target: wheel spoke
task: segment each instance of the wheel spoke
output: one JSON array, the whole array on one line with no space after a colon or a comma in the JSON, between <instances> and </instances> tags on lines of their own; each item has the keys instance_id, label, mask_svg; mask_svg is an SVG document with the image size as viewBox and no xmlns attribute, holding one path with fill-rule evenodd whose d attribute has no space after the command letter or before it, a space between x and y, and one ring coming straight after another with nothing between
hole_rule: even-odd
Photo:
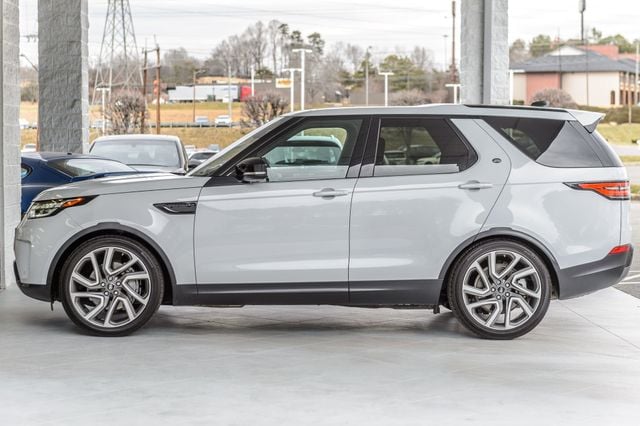
<instances>
[{"instance_id":1,"label":"wheel spoke","mask_svg":"<svg viewBox=\"0 0 640 426\"><path fill-rule=\"evenodd\" d=\"M148 301L149 295L145 297L144 297L135 291L125 282L122 283L122 287L126 292L126 293L132 297L141 304L146 305Z\"/></svg>"},{"instance_id":2,"label":"wheel spoke","mask_svg":"<svg viewBox=\"0 0 640 426\"><path fill-rule=\"evenodd\" d=\"M120 298L116 298L111 301L111 302L104 320L103 325L106 327L112 327L111 321L116 309L118 304L120 303Z\"/></svg>"},{"instance_id":3,"label":"wheel spoke","mask_svg":"<svg viewBox=\"0 0 640 426\"><path fill-rule=\"evenodd\" d=\"M136 272L124 275L122 278L122 282L123 284L129 281L134 280L147 280L149 279L149 275L145 272L140 271L142 272Z\"/></svg>"},{"instance_id":4,"label":"wheel spoke","mask_svg":"<svg viewBox=\"0 0 640 426\"><path fill-rule=\"evenodd\" d=\"M511 284L512 287L521 293L522 293L530 297L532 297L538 299L541 297L541 289L538 287L535 291L528 289L525 285L521 285L518 281L513 281Z\"/></svg>"},{"instance_id":5,"label":"wheel spoke","mask_svg":"<svg viewBox=\"0 0 640 426\"><path fill-rule=\"evenodd\" d=\"M496 270L497 264L496 253L497 252L494 251L490 252L488 258L489 269L489 273L493 278L500 279Z\"/></svg>"},{"instance_id":6,"label":"wheel spoke","mask_svg":"<svg viewBox=\"0 0 640 426\"><path fill-rule=\"evenodd\" d=\"M94 288L99 285L100 281L94 282L91 281L77 272L73 272L71 277L73 281L74 281L83 286L89 289Z\"/></svg>"},{"instance_id":7,"label":"wheel spoke","mask_svg":"<svg viewBox=\"0 0 640 426\"><path fill-rule=\"evenodd\" d=\"M108 247L106 250L104 259L103 263L103 267L106 274L109 275L113 275L114 273L111 267L113 260L113 256L115 249L114 247Z\"/></svg>"},{"instance_id":8,"label":"wheel spoke","mask_svg":"<svg viewBox=\"0 0 640 426\"><path fill-rule=\"evenodd\" d=\"M125 271L137 263L139 261L136 259L131 259L131 260L120 267L112 271L112 275L116 275L121 273Z\"/></svg>"},{"instance_id":9,"label":"wheel spoke","mask_svg":"<svg viewBox=\"0 0 640 426\"><path fill-rule=\"evenodd\" d=\"M512 276L510 281L515 282L520 279L525 277L536 273L536 270L532 267L528 267L528 268L515 272Z\"/></svg>"},{"instance_id":10,"label":"wheel spoke","mask_svg":"<svg viewBox=\"0 0 640 426\"><path fill-rule=\"evenodd\" d=\"M480 297L485 296L491 293L490 288L491 287L486 287L485 289L481 289L474 286L467 285L463 285L463 292L474 296L478 296Z\"/></svg>"},{"instance_id":11,"label":"wheel spoke","mask_svg":"<svg viewBox=\"0 0 640 426\"><path fill-rule=\"evenodd\" d=\"M91 320L106 307L106 297L101 294L92 292L74 292L70 294L74 300L79 299L98 299L99 303L92 309L87 312L85 312L81 315L87 320Z\"/></svg>"},{"instance_id":12,"label":"wheel spoke","mask_svg":"<svg viewBox=\"0 0 640 426\"><path fill-rule=\"evenodd\" d=\"M527 317L531 317L533 315L534 311L530 304L522 297L518 295L514 295L512 299L513 302L517 302L517 304L521 307L523 311L527 316Z\"/></svg>"},{"instance_id":13,"label":"wheel spoke","mask_svg":"<svg viewBox=\"0 0 640 426\"><path fill-rule=\"evenodd\" d=\"M490 316L485 322L485 326L490 327L492 327L499 316L503 309L503 304L498 301L496 301L495 307Z\"/></svg>"},{"instance_id":14,"label":"wheel spoke","mask_svg":"<svg viewBox=\"0 0 640 426\"><path fill-rule=\"evenodd\" d=\"M95 280L96 286L102 280L102 276L100 271L100 267L94 252L90 253L90 258L94 272L95 276Z\"/></svg>"},{"instance_id":15,"label":"wheel spoke","mask_svg":"<svg viewBox=\"0 0 640 426\"><path fill-rule=\"evenodd\" d=\"M509 263L509 264L500 274L500 278L501 278L509 274L515 267L520 261L522 258L522 256L518 254L514 254L513 260Z\"/></svg>"},{"instance_id":16,"label":"wheel spoke","mask_svg":"<svg viewBox=\"0 0 640 426\"><path fill-rule=\"evenodd\" d=\"M131 302L128 298L124 297L120 297L116 300L119 300L122 305L123 305L129 319L129 320L133 320L137 317L136 316L135 310Z\"/></svg>"},{"instance_id":17,"label":"wheel spoke","mask_svg":"<svg viewBox=\"0 0 640 426\"><path fill-rule=\"evenodd\" d=\"M478 262L477 261L472 264L472 268L476 270L481 279L486 287L490 289L490 283L488 278L484 270Z\"/></svg>"},{"instance_id":18,"label":"wheel spoke","mask_svg":"<svg viewBox=\"0 0 640 426\"><path fill-rule=\"evenodd\" d=\"M499 306L500 302L493 298L489 298L491 299L485 299L474 302L467 305L468 309L473 309L488 305L493 305L497 307L499 310Z\"/></svg>"}]
</instances>

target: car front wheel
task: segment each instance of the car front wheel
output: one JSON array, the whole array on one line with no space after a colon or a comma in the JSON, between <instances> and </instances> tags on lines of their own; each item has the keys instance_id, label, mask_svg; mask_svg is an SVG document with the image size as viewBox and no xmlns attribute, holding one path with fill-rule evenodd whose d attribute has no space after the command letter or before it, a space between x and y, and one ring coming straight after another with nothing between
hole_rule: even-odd
<instances>
[{"instance_id":1,"label":"car front wheel","mask_svg":"<svg viewBox=\"0 0 640 426\"><path fill-rule=\"evenodd\" d=\"M105 336L119 336L129 334L144 325L157 310L161 302L164 288L163 275L159 264L153 253L137 242L125 237L98 236L87 241L74 250L62 268L60 287L61 300L66 313L73 322L94 334Z\"/></svg>"},{"instance_id":2,"label":"car front wheel","mask_svg":"<svg viewBox=\"0 0 640 426\"><path fill-rule=\"evenodd\" d=\"M550 274L542 258L535 252L525 245L515 241L505 239L480 243L472 247L459 259L452 272L448 285L448 300L453 312L464 326L481 337L495 339L512 339L523 335L535 328L545 315L549 304L552 286Z\"/></svg>"}]
</instances>

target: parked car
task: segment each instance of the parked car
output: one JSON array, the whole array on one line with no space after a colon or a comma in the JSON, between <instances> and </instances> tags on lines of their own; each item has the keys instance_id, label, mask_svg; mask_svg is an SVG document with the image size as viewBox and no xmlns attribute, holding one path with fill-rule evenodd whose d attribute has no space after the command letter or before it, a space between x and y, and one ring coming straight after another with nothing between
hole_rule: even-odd
<instances>
[{"instance_id":1,"label":"parked car","mask_svg":"<svg viewBox=\"0 0 640 426\"><path fill-rule=\"evenodd\" d=\"M184 174L187 170L187 155L184 147L178 137L165 135L123 135L105 136L97 138L91 146L90 151L93 154L119 161L130 166L135 169L141 171L167 172L179 174Z\"/></svg>"},{"instance_id":2,"label":"parked car","mask_svg":"<svg viewBox=\"0 0 640 426\"><path fill-rule=\"evenodd\" d=\"M209 120L207 116L196 116L194 122L196 124L203 125L207 125L209 124Z\"/></svg>"},{"instance_id":3,"label":"parked car","mask_svg":"<svg viewBox=\"0 0 640 426\"><path fill-rule=\"evenodd\" d=\"M44 191L36 199L16 231L16 278L23 293L46 302L61 301L68 316L79 326L98 335L125 335L143 326L161 305L336 304L356 307L449 308L466 328L484 338L511 339L528 333L541 322L552 298L569 299L618 283L629 271L633 250L631 243L629 185L625 167L595 129L601 113L542 108L433 105L417 107L315 109L280 117L246 135L185 176L160 175L79 182ZM439 153L438 164L388 164L385 153L416 145Z\"/></svg>"},{"instance_id":4,"label":"parked car","mask_svg":"<svg viewBox=\"0 0 640 426\"><path fill-rule=\"evenodd\" d=\"M194 145L185 145L184 147L188 158L194 153L197 151L197 147Z\"/></svg>"},{"instance_id":5,"label":"parked car","mask_svg":"<svg viewBox=\"0 0 640 426\"><path fill-rule=\"evenodd\" d=\"M232 120L230 116L228 115L221 115L217 116L214 122L215 126L218 127L231 127L232 125Z\"/></svg>"},{"instance_id":6,"label":"parked car","mask_svg":"<svg viewBox=\"0 0 640 426\"><path fill-rule=\"evenodd\" d=\"M28 143L24 145L21 150L22 153L32 153L37 151L37 145L33 143Z\"/></svg>"},{"instance_id":7,"label":"parked car","mask_svg":"<svg viewBox=\"0 0 640 426\"><path fill-rule=\"evenodd\" d=\"M119 162L91 155L52 153L27 153L22 155L21 162L21 186L22 190L21 205L21 211L24 216L34 197L44 190L58 186L75 182L109 176L133 174L138 172L130 167Z\"/></svg>"},{"instance_id":8,"label":"parked car","mask_svg":"<svg viewBox=\"0 0 640 426\"><path fill-rule=\"evenodd\" d=\"M19 120L19 127L21 130L24 129L28 129L30 126L30 124L28 120L21 118Z\"/></svg>"},{"instance_id":9,"label":"parked car","mask_svg":"<svg viewBox=\"0 0 640 426\"><path fill-rule=\"evenodd\" d=\"M189 170L191 170L198 166L217 153L212 151L206 150L198 151L191 154L189 158L188 166Z\"/></svg>"}]
</instances>

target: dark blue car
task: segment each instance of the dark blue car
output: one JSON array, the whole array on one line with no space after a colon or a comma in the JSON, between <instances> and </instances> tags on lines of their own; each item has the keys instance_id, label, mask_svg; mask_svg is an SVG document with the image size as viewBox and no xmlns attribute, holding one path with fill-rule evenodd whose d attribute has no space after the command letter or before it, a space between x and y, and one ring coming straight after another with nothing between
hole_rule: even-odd
<instances>
[{"instance_id":1,"label":"dark blue car","mask_svg":"<svg viewBox=\"0 0 640 426\"><path fill-rule=\"evenodd\" d=\"M22 190L21 213L25 214L34 198L44 190L69 183L90 179L116 175L140 173L128 166L117 161L91 155L55 153L37 153L23 153L21 161L21 174Z\"/></svg>"}]
</instances>

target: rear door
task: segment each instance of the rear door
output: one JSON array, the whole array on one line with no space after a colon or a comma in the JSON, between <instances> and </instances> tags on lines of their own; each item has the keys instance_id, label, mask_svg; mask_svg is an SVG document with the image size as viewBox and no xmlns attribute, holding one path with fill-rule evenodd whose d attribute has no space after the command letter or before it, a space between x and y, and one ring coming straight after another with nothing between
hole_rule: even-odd
<instances>
[{"instance_id":1,"label":"rear door","mask_svg":"<svg viewBox=\"0 0 640 426\"><path fill-rule=\"evenodd\" d=\"M349 280L350 286L350 302L356 304L379 303L436 303L441 289L443 267L448 258L461 244L477 235L498 197L508 177L511 162L504 152L473 120L413 115L404 117L381 116L371 125L378 130L370 133L362 170L354 191L351 212Z\"/></svg>"}]
</instances>

